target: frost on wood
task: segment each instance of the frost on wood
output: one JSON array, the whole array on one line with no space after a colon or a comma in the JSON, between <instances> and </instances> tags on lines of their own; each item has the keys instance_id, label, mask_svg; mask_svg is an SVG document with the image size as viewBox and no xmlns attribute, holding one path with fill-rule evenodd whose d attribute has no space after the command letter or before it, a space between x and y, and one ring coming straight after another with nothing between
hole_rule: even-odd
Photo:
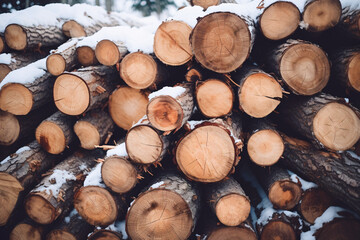
<instances>
[{"instance_id":1,"label":"frost on wood","mask_svg":"<svg viewBox=\"0 0 360 240\"><path fill-rule=\"evenodd\" d=\"M115 156L121 157L125 157L128 156L126 149L126 147L125 143L122 143L116 146L116 147L112 149L107 151L106 157Z\"/></svg>"},{"instance_id":2,"label":"frost on wood","mask_svg":"<svg viewBox=\"0 0 360 240\"><path fill-rule=\"evenodd\" d=\"M47 194L56 196L60 193L59 192L60 187L68 181L72 180L76 180L76 179L75 175L70 172L66 170L61 170L55 169L51 175L49 176L48 177L49 181L45 181L44 183L45 184L40 187L36 189L39 191L45 191Z\"/></svg>"}]
</instances>

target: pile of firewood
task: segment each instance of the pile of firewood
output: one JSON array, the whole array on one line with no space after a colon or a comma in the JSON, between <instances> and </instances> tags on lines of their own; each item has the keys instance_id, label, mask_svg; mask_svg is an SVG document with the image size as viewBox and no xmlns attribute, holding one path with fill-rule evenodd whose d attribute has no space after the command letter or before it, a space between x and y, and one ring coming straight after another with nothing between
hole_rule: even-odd
<instances>
[{"instance_id":1,"label":"pile of firewood","mask_svg":"<svg viewBox=\"0 0 360 240\"><path fill-rule=\"evenodd\" d=\"M136 24L129 26L115 14L104 14L104 22L94 22L83 26L72 19L58 19L60 24L49 25L19 24L9 24L2 35L0 43L0 60L9 57L10 63L0 65L0 160L0 189L0 236L11 239L279 239L358 239L360 231L360 140L360 4L348 0L268 1L254 1L244 4L221 4L235 1L193 1L191 5L201 5L180 9L173 19L161 23L153 32Z\"/></svg>"}]
</instances>

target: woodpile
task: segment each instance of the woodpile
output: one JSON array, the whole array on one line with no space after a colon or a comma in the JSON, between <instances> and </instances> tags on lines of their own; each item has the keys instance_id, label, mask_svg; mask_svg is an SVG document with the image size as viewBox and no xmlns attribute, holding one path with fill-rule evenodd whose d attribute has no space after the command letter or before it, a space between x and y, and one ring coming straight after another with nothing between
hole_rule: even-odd
<instances>
[{"instance_id":1,"label":"woodpile","mask_svg":"<svg viewBox=\"0 0 360 240\"><path fill-rule=\"evenodd\" d=\"M231 0L206 1L192 0L189 7L179 10L171 20L154 23L149 27L144 23L123 19L120 14L110 13L85 5L59 5L59 14L52 4L40 8L32 7L22 13L38 12L49 17L47 24L37 16L26 24L17 20L20 13L11 13L14 21L0 15L0 52L7 52L0 55L0 160L0 204L0 236L6 239L134 239L184 239L209 240L238 239L265 240L358 239L360 226L360 44L360 4L346 0L256 1L241 4ZM60 15L68 10L66 17Z\"/></svg>"}]
</instances>

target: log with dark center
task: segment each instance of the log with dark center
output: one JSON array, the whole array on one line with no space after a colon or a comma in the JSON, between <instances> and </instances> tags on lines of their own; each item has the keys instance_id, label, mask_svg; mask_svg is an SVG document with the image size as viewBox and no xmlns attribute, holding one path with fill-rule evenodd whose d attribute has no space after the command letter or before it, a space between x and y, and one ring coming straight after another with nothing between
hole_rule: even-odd
<instances>
[{"instance_id":1,"label":"log with dark center","mask_svg":"<svg viewBox=\"0 0 360 240\"><path fill-rule=\"evenodd\" d=\"M104 65L107 66L112 66L120 62L121 59L125 56L128 51L127 48L123 42L117 41L113 41L105 39L105 40L100 41L96 46L95 51L96 58L99 62L99 63Z\"/></svg>"}]
</instances>

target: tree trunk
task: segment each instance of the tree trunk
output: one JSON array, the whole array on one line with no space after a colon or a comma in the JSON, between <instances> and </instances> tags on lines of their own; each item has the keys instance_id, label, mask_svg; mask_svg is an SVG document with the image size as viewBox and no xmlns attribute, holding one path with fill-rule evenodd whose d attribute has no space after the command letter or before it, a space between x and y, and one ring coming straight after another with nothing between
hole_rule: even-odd
<instances>
[{"instance_id":1,"label":"tree trunk","mask_svg":"<svg viewBox=\"0 0 360 240\"><path fill-rule=\"evenodd\" d=\"M344 29L348 33L356 39L360 39L360 12L359 5L358 5L354 2L348 2L349 5L342 6L343 8L339 26Z\"/></svg>"},{"instance_id":2,"label":"tree trunk","mask_svg":"<svg viewBox=\"0 0 360 240\"><path fill-rule=\"evenodd\" d=\"M335 151L343 151L349 149L354 146L360 137L360 122L358 110L346 103L344 99L334 97L327 94L321 94L307 98L294 98L292 101L282 105L281 112L281 121L289 127L312 142L317 148L326 148Z\"/></svg>"},{"instance_id":3,"label":"tree trunk","mask_svg":"<svg viewBox=\"0 0 360 240\"><path fill-rule=\"evenodd\" d=\"M65 150L69 145L71 143L75 140L75 135L73 131L73 127L75 122L75 118L71 116L65 115L58 111L40 123L40 124L36 129L35 133L35 137L37 141L42 147L46 151L52 154L59 154Z\"/></svg>"},{"instance_id":4,"label":"tree trunk","mask_svg":"<svg viewBox=\"0 0 360 240\"><path fill-rule=\"evenodd\" d=\"M9 238L9 240L17 240L21 239L34 240L42 240L44 236L46 233L46 226L42 226L38 224L27 218L24 219L24 220L17 224L14 228L10 233Z\"/></svg>"},{"instance_id":5,"label":"tree trunk","mask_svg":"<svg viewBox=\"0 0 360 240\"><path fill-rule=\"evenodd\" d=\"M95 67L89 67L80 69L76 71L63 74L56 79L53 90L54 90L54 98L55 104L60 111L68 115L80 115L92 109L99 108L107 101L111 93L115 88L116 84L118 84L117 80L119 78L114 69L103 66L99 66ZM76 95L73 94L76 89Z\"/></svg>"},{"instance_id":6,"label":"tree trunk","mask_svg":"<svg viewBox=\"0 0 360 240\"><path fill-rule=\"evenodd\" d=\"M77 59L80 64L85 67L97 65L98 64L98 60L96 59L95 52L95 47L85 46L81 46L76 48L76 53Z\"/></svg>"},{"instance_id":7,"label":"tree trunk","mask_svg":"<svg viewBox=\"0 0 360 240\"><path fill-rule=\"evenodd\" d=\"M80 141L81 147L85 149L90 150L95 149L95 145L96 146L103 144L107 144L107 142L112 135L115 129L115 125L107 111L99 110L95 110L88 112L85 116L81 118L75 123L74 127L74 131Z\"/></svg>"},{"instance_id":8,"label":"tree trunk","mask_svg":"<svg viewBox=\"0 0 360 240\"><path fill-rule=\"evenodd\" d=\"M128 53L127 47L126 47L124 42L117 41L113 41L105 39L98 42L95 49L95 53L96 57L100 64L102 64L106 66L113 66L118 63L119 63L122 58Z\"/></svg>"},{"instance_id":9,"label":"tree trunk","mask_svg":"<svg viewBox=\"0 0 360 240\"><path fill-rule=\"evenodd\" d=\"M269 72L274 72L293 93L299 95L313 95L319 92L327 85L330 75L330 65L326 53L318 46L309 42L298 40L289 39L284 43L273 49L267 59L267 67Z\"/></svg>"},{"instance_id":10,"label":"tree trunk","mask_svg":"<svg viewBox=\"0 0 360 240\"><path fill-rule=\"evenodd\" d=\"M240 67L249 56L255 39L255 29L253 20L249 18L239 16L233 13L225 12L217 12L205 16L198 21L191 34L190 39L191 47L196 59L204 67L210 70L220 73L228 73L233 71ZM226 36L227 38L223 37L224 39L220 36Z\"/></svg>"},{"instance_id":11,"label":"tree trunk","mask_svg":"<svg viewBox=\"0 0 360 240\"><path fill-rule=\"evenodd\" d=\"M116 240L122 240L123 238L121 234L117 232L114 231L101 229L102 230L95 230L88 238L88 240L101 240L105 239Z\"/></svg>"},{"instance_id":12,"label":"tree trunk","mask_svg":"<svg viewBox=\"0 0 360 240\"><path fill-rule=\"evenodd\" d=\"M152 125L159 130L164 131L171 131L176 129L180 129L187 121L190 117L192 113L194 107L193 90L191 84L181 84L174 87L165 87L149 95L149 102L147 106L146 113L147 117Z\"/></svg>"},{"instance_id":13,"label":"tree trunk","mask_svg":"<svg viewBox=\"0 0 360 240\"><path fill-rule=\"evenodd\" d=\"M188 182L184 179L177 175L171 174L167 174L157 179L153 185L149 187L146 191L140 194L130 207L126 217L126 230L132 240L143 239L151 239L155 238L170 239L188 239L196 224L199 213L200 196L196 189Z\"/></svg>"},{"instance_id":14,"label":"tree trunk","mask_svg":"<svg viewBox=\"0 0 360 240\"><path fill-rule=\"evenodd\" d=\"M54 167L44 179L29 193L24 202L25 209L29 217L41 224L49 224L53 222L64 212L73 205L74 192L80 187L86 173L86 169L90 168L94 166L96 157L100 157L104 155L101 151L83 152L77 152Z\"/></svg>"}]
</instances>

